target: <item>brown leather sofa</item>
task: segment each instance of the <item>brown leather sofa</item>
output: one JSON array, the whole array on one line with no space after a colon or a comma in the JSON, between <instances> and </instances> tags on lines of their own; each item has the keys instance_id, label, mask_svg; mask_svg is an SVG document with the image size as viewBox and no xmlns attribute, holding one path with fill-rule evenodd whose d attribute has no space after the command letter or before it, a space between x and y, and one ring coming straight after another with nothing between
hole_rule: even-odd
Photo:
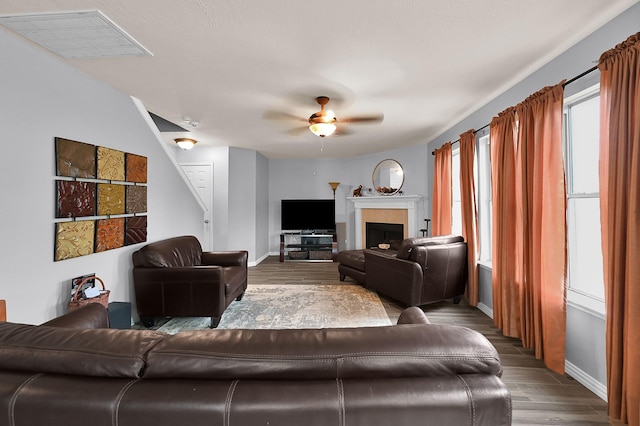
<instances>
[{"instance_id":1,"label":"brown leather sofa","mask_svg":"<svg viewBox=\"0 0 640 426\"><path fill-rule=\"evenodd\" d=\"M502 366L496 350L482 334L464 327L429 324L421 309L410 308L401 314L398 325L365 328L291 330L205 330L179 333L173 336L147 330L90 329L107 325L102 305L88 305L41 326L0 323L0 425L24 426L129 425L318 425L453 425L498 426L511 424L511 402L509 392L501 380Z\"/></svg>"},{"instance_id":2,"label":"brown leather sofa","mask_svg":"<svg viewBox=\"0 0 640 426\"><path fill-rule=\"evenodd\" d=\"M142 323L148 327L153 325L155 317L211 317L211 327L216 328L224 311L233 300L241 300L247 287L247 267L248 251L204 252L197 238L193 236L180 236L152 243L147 245L133 253L133 272L136 306Z\"/></svg>"},{"instance_id":3,"label":"brown leather sofa","mask_svg":"<svg viewBox=\"0 0 640 426\"><path fill-rule=\"evenodd\" d=\"M467 268L467 245L462 236L449 235L445 236L408 238L402 241L397 251L387 250L355 250L340 252L337 257L339 273L342 281L348 276L364 286L394 300L401 302L407 306L419 306L452 298L454 303L458 303L465 291L468 277Z\"/></svg>"}]
</instances>

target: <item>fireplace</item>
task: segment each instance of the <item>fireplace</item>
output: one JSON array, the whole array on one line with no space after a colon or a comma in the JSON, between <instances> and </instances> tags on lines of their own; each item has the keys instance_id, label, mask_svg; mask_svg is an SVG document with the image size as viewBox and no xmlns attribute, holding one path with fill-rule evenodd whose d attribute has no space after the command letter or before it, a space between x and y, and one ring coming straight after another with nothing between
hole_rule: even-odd
<instances>
[{"instance_id":1,"label":"fireplace","mask_svg":"<svg viewBox=\"0 0 640 426\"><path fill-rule=\"evenodd\" d=\"M390 249L397 250L398 247L404 236L404 224L388 223L366 222L366 248L377 248L379 243L385 243L390 244Z\"/></svg>"},{"instance_id":2,"label":"fireplace","mask_svg":"<svg viewBox=\"0 0 640 426\"><path fill-rule=\"evenodd\" d=\"M369 246L366 240L366 223L372 222L376 223L399 224L403 224L403 238L413 237L418 236L419 228L418 218L419 216L419 203L423 197L419 195L395 195L393 196L378 196L348 197L347 199L353 203L355 211L355 215L353 224L355 233L355 249L361 249Z\"/></svg>"}]
</instances>

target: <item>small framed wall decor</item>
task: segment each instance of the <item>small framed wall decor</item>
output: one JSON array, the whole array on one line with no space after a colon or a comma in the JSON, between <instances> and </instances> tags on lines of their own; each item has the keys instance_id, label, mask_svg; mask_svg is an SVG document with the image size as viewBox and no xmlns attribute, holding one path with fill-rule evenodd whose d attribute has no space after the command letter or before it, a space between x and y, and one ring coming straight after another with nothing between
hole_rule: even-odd
<instances>
[{"instance_id":1,"label":"small framed wall decor","mask_svg":"<svg viewBox=\"0 0 640 426\"><path fill-rule=\"evenodd\" d=\"M84 221L77 221L56 223L55 254L54 260L58 261L83 256L94 253L95 229L95 222L92 220L86 220Z\"/></svg>"},{"instance_id":2,"label":"small framed wall decor","mask_svg":"<svg viewBox=\"0 0 640 426\"><path fill-rule=\"evenodd\" d=\"M78 181L74 180L68 181L59 179L56 183L56 218L68 218L96 216L96 183L92 182Z\"/></svg>"},{"instance_id":3,"label":"small framed wall decor","mask_svg":"<svg viewBox=\"0 0 640 426\"><path fill-rule=\"evenodd\" d=\"M56 163L56 172L57 176L61 176L83 178L96 178L96 146L81 142L55 137Z\"/></svg>"}]
</instances>

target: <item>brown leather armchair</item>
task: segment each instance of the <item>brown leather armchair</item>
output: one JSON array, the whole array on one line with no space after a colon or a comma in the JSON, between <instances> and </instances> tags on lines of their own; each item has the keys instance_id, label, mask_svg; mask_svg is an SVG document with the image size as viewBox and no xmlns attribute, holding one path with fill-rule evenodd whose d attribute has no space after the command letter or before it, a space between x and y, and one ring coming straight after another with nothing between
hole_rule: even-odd
<instances>
[{"instance_id":1,"label":"brown leather armchair","mask_svg":"<svg viewBox=\"0 0 640 426\"><path fill-rule=\"evenodd\" d=\"M223 312L233 300L241 300L247 287L247 269L248 251L203 252L198 239L192 236L182 236L151 243L133 253L133 275L137 309L142 323L148 327L153 325L155 317L211 317L211 328L217 327Z\"/></svg>"},{"instance_id":2,"label":"brown leather armchair","mask_svg":"<svg viewBox=\"0 0 640 426\"><path fill-rule=\"evenodd\" d=\"M465 291L468 277L467 270L467 245L462 236L448 236L413 238L404 239L400 246L396 256L392 256L373 250L364 250L366 270L366 287L392 299L399 301L408 306L417 306L453 298L454 303L459 303Z\"/></svg>"}]
</instances>

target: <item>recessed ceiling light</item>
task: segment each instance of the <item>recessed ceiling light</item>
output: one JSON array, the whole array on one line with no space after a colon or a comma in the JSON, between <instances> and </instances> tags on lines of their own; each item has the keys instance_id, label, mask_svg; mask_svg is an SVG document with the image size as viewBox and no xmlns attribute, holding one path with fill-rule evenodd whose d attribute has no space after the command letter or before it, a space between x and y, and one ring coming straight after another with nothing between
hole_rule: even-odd
<instances>
[{"instance_id":1,"label":"recessed ceiling light","mask_svg":"<svg viewBox=\"0 0 640 426\"><path fill-rule=\"evenodd\" d=\"M47 49L66 59L110 57L119 56L152 56L152 53L134 39L101 12L97 10L91 11L79 11L56 13L13 15L0 16L0 23Z\"/></svg>"}]
</instances>

